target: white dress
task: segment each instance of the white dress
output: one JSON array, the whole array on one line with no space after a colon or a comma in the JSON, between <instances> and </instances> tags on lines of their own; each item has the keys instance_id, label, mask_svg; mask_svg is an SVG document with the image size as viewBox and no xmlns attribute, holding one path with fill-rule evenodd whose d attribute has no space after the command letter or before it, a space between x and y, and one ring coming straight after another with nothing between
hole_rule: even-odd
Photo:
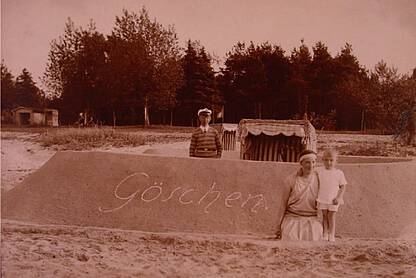
<instances>
[{"instance_id":1,"label":"white dress","mask_svg":"<svg viewBox=\"0 0 416 278\"><path fill-rule=\"evenodd\" d=\"M323 231L322 222L318 219L317 214L316 200L318 195L319 181L316 173L314 173L307 179L294 175L289 176L286 180L291 189L286 208L286 211L281 226L281 240L303 240L314 241L321 240Z\"/></svg>"}]
</instances>

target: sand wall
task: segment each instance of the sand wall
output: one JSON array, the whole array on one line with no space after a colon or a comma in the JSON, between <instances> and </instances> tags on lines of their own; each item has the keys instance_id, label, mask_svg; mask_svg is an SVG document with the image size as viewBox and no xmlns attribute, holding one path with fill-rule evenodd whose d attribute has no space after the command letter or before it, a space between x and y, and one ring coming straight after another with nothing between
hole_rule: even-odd
<instances>
[{"instance_id":1,"label":"sand wall","mask_svg":"<svg viewBox=\"0 0 416 278\"><path fill-rule=\"evenodd\" d=\"M282 180L297 169L297 164L287 163L203 159L89 152L59 152L41 168L13 189L2 196L2 218L41 223L93 226L163 232L170 231L204 232L242 234L273 234L284 212L285 203L289 192ZM416 214L416 162L395 162L371 164L339 164L350 184L345 197L345 204L340 210L338 220L338 235L357 237L398 237L414 235Z\"/></svg>"},{"instance_id":2,"label":"sand wall","mask_svg":"<svg viewBox=\"0 0 416 278\"><path fill-rule=\"evenodd\" d=\"M352 164L339 164L339 168L343 170L349 184L345 196L345 204L341 206L337 218L337 222L339 234L347 236L362 237L382 237L405 238L416 238L416 161L409 161L385 163L355 163L351 161Z\"/></svg>"},{"instance_id":3,"label":"sand wall","mask_svg":"<svg viewBox=\"0 0 416 278\"><path fill-rule=\"evenodd\" d=\"M4 195L2 209L4 218L41 223L48 223L106 227L150 231L187 231L244 234L255 233L273 233L283 214L284 198L287 194L287 189L283 186L283 178L295 169L294 165L283 165L279 167L274 163L262 163L189 158L158 157L135 155L92 152L61 152L52 157L45 165L13 189Z\"/></svg>"}]
</instances>

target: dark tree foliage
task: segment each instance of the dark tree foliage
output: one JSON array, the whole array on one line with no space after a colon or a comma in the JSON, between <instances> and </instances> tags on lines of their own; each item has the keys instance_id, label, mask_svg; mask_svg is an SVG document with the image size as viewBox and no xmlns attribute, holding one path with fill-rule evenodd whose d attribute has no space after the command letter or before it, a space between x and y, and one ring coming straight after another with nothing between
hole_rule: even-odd
<instances>
[{"instance_id":1,"label":"dark tree foliage","mask_svg":"<svg viewBox=\"0 0 416 278\"><path fill-rule=\"evenodd\" d=\"M370 88L364 100L364 105L367 111L369 111L372 127L390 133L396 129L398 119L404 111L412 111L416 105L416 82L412 77L399 75L394 67L388 67L384 61L380 61L371 73L370 82Z\"/></svg>"},{"instance_id":2,"label":"dark tree foliage","mask_svg":"<svg viewBox=\"0 0 416 278\"><path fill-rule=\"evenodd\" d=\"M39 108L40 104L40 92L27 69L23 69L21 74L16 78L15 87L16 101L16 105L22 106L26 106Z\"/></svg>"},{"instance_id":3,"label":"dark tree foliage","mask_svg":"<svg viewBox=\"0 0 416 278\"><path fill-rule=\"evenodd\" d=\"M72 21L69 18L65 29L64 35L57 40L52 41L48 64L43 81L49 89L48 97L54 99L58 98L62 101L56 101L55 103L59 104L60 116L60 121L68 123L73 123L77 118L79 113L86 113L90 116L97 117L101 106L105 105L105 86L103 73L106 67L105 62L105 37L97 31L93 22L89 24L86 30L75 27Z\"/></svg>"},{"instance_id":4,"label":"dark tree foliage","mask_svg":"<svg viewBox=\"0 0 416 278\"><path fill-rule=\"evenodd\" d=\"M15 91L15 85L14 78L12 74L4 64L2 61L1 66L1 110L10 109L14 108L17 102Z\"/></svg>"},{"instance_id":5,"label":"dark tree foliage","mask_svg":"<svg viewBox=\"0 0 416 278\"><path fill-rule=\"evenodd\" d=\"M410 111L416 98L414 77L398 74L396 69L381 61L371 71L361 66L353 51L352 46L347 43L333 57L324 42L318 41L310 49L303 41L288 54L279 46L267 42L259 44L239 42L226 54L224 66L217 74L212 67L213 58L199 42L188 40L184 49L180 49L175 31L172 26L163 26L155 20L151 20L146 8L142 8L138 13L123 10L122 14L116 17L112 33L106 36L97 31L92 20L86 29L76 26L69 18L62 36L52 42L48 62L43 81L47 89L45 94L60 111L60 120L64 123L73 123L81 112L87 113L99 122L109 125L162 123L161 124L196 125L196 111L204 106L214 110L213 120L236 123L245 118L278 119L303 118L306 113L318 129L360 130L375 129L390 133L397 129L399 119L403 119L403 111ZM16 103L35 105L36 97L39 93L28 72L23 72L16 80L2 63L2 108L14 107ZM221 111L221 119L216 118Z\"/></svg>"},{"instance_id":6,"label":"dark tree foliage","mask_svg":"<svg viewBox=\"0 0 416 278\"><path fill-rule=\"evenodd\" d=\"M176 114L177 118L176 124L189 125L196 125L196 111L202 107L206 107L212 109L214 112L214 121L215 119L215 114L218 113L221 107L222 100L218 90L214 71L211 65L211 59L206 52L204 48L200 46L198 42L193 42L189 39L186 47L185 54L182 59L182 66L184 77L183 86L179 88L177 97L178 105Z\"/></svg>"},{"instance_id":7,"label":"dark tree foliage","mask_svg":"<svg viewBox=\"0 0 416 278\"><path fill-rule=\"evenodd\" d=\"M176 96L177 88L181 86L182 82L182 69L180 66L180 53L176 33L173 27L169 26L166 28L157 22L150 20L147 10L143 8L139 14L129 12L125 9L122 16L116 18L116 24L112 35L125 43L128 51L128 55L122 54L120 62L126 65L124 72L128 77L126 80L128 89L128 96L136 105L129 103L133 113L135 113L137 108L144 108L144 122L147 126L150 122L149 117L151 110L160 114L164 120L166 117L166 111L170 111L170 122L172 122L172 112L176 105Z\"/></svg>"},{"instance_id":8,"label":"dark tree foliage","mask_svg":"<svg viewBox=\"0 0 416 278\"><path fill-rule=\"evenodd\" d=\"M368 83L368 79L366 71L359 63L353 52L351 44L346 44L336 56L334 59L334 72L336 77L335 90L333 95L332 93L330 97L332 104L332 106L336 113L336 126L338 129L351 130L358 130L363 127L363 107L360 102L361 96L366 90L366 84Z\"/></svg>"},{"instance_id":9,"label":"dark tree foliage","mask_svg":"<svg viewBox=\"0 0 416 278\"><path fill-rule=\"evenodd\" d=\"M284 86L290 74L290 66L289 61L284 55L284 51L278 46L272 46L268 42L256 47L252 42L247 48L243 42L238 44L227 54L226 67L221 71L220 86L224 93L225 107L225 117L227 121L237 122L242 118L267 118L283 116L281 112L287 101L287 96L284 95Z\"/></svg>"},{"instance_id":10,"label":"dark tree foliage","mask_svg":"<svg viewBox=\"0 0 416 278\"><path fill-rule=\"evenodd\" d=\"M328 51L328 49L322 42L318 42L313 48L313 57L311 65L310 102L310 110L317 114L322 115L330 113L333 108L332 104L330 101L331 97L335 92L335 86L337 79L337 75L335 71L334 59L333 59Z\"/></svg>"},{"instance_id":11,"label":"dark tree foliage","mask_svg":"<svg viewBox=\"0 0 416 278\"><path fill-rule=\"evenodd\" d=\"M298 48L293 50L290 57L291 67L291 75L289 79L287 88L289 95L289 113L290 117L295 117L300 115L300 117L304 114L310 111L309 107L311 86L312 72L311 63L312 65L312 56L309 49L302 40L302 45Z\"/></svg>"},{"instance_id":12,"label":"dark tree foliage","mask_svg":"<svg viewBox=\"0 0 416 278\"><path fill-rule=\"evenodd\" d=\"M182 81L182 69L180 65L180 52L174 27L164 27L156 21L151 21L147 12L144 8L138 14L124 10L122 15L116 18L115 26L108 38L96 31L93 21L88 25L86 30L76 27L70 19L66 25L64 35L52 42L48 63L43 80L49 91L49 96L59 101L63 122L70 123L76 121L78 113L86 113L97 121L106 124L135 124L139 123L150 124L150 118L151 110L158 112L162 111L162 118L166 119L166 112L172 112L176 104L176 92Z\"/></svg>"},{"instance_id":13,"label":"dark tree foliage","mask_svg":"<svg viewBox=\"0 0 416 278\"><path fill-rule=\"evenodd\" d=\"M1 107L2 111L6 110L10 110L20 106L32 107L37 108L41 108L43 103L43 99L39 89L33 80L31 73L27 69L23 69L21 73L15 79L11 73L3 63L1 65Z\"/></svg>"}]
</instances>

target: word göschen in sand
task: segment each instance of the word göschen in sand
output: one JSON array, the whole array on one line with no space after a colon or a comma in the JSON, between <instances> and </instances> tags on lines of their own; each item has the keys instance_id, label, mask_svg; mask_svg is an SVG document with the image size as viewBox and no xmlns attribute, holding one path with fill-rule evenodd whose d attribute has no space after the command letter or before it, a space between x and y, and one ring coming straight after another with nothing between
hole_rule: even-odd
<instances>
[{"instance_id":1,"label":"word g\u00f6schen in sand","mask_svg":"<svg viewBox=\"0 0 416 278\"><path fill-rule=\"evenodd\" d=\"M124 178L115 186L114 193L114 198L125 201L125 202L119 206L114 208L108 208L98 207L99 211L105 213L110 213L118 210L124 207L137 197L142 201L146 203L150 203L160 199L161 202L166 202L170 200L175 200L182 205L188 205L193 204L200 205L204 205L204 212L209 213L207 209L219 199L221 195L224 195L224 205L229 208L233 207L232 202L241 199L243 201L240 206L242 208L251 206L250 211L257 214L257 207L263 204L264 209L267 210L268 208L263 194L253 195L249 193L247 198L243 200L243 194L237 191L229 194L224 194L223 192L213 189L217 183L213 182L211 188L203 195L199 198L195 199L190 198L190 194L194 194L198 191L194 188L183 190L182 187L177 187L172 190L167 198L161 198L164 189L160 186L164 182L155 182L150 185L150 176L143 172L139 173L134 173ZM140 176L146 178L147 182L147 188L140 193L142 185L138 184L138 189L128 196L119 196L119 190L127 181L136 176ZM210 200L213 196L214 198Z\"/></svg>"}]
</instances>

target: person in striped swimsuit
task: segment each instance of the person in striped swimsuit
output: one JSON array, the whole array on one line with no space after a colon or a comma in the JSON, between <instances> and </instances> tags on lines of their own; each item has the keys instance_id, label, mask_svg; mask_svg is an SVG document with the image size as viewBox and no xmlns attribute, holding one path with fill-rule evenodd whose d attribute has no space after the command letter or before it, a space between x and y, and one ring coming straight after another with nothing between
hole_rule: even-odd
<instances>
[{"instance_id":1,"label":"person in striped swimsuit","mask_svg":"<svg viewBox=\"0 0 416 278\"><path fill-rule=\"evenodd\" d=\"M206 108L198 110L198 117L201 124L199 128L194 131L192 135L189 153L190 157L211 158L221 158L222 152L222 145L220 140L220 136L217 130L209 126L211 118L212 111Z\"/></svg>"}]
</instances>

